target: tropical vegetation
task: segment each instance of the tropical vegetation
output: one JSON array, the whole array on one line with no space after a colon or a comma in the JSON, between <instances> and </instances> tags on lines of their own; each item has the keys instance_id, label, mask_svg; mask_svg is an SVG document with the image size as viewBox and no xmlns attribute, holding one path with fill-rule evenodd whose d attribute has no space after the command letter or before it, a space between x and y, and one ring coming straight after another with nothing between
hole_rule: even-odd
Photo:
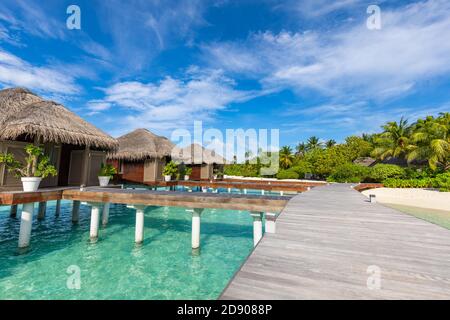
<instances>
[{"instance_id":1,"label":"tropical vegetation","mask_svg":"<svg viewBox=\"0 0 450 320\"><path fill-rule=\"evenodd\" d=\"M332 139L322 140L316 136L311 137L295 146L295 151L289 146L284 146L278 151L279 171L274 176L280 179L318 179L333 182L379 182L388 185L402 185L399 181L404 181L403 185L425 185L445 190L448 183L450 165L450 113L441 113L438 117L428 116L410 124L407 119L402 118L397 122L388 122L381 127L382 132L370 134L366 132L360 136L349 136L341 144ZM261 176L261 170L264 166L262 161L269 153L260 152L253 159L247 153L245 162L239 164L235 160L233 164L225 166L225 175L231 175L253 177ZM370 166L359 164L361 159L369 159L373 160Z\"/></svg>"},{"instance_id":2,"label":"tropical vegetation","mask_svg":"<svg viewBox=\"0 0 450 320\"><path fill-rule=\"evenodd\" d=\"M24 163L15 159L14 155L10 153L0 153L0 164L4 164L9 172L13 173L17 178L26 177L36 177L45 178L49 176L57 176L57 169L50 162L49 157L44 154L43 148L36 146L32 144L27 144L24 149L27 155L25 158Z\"/></svg>"}]
</instances>

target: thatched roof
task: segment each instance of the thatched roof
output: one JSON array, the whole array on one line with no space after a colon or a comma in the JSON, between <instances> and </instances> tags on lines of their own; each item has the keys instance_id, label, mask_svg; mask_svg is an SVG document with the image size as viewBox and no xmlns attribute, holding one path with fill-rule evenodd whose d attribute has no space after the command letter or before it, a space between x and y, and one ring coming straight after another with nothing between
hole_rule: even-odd
<instances>
[{"instance_id":1,"label":"thatched roof","mask_svg":"<svg viewBox=\"0 0 450 320\"><path fill-rule=\"evenodd\" d=\"M200 164L204 163L209 164L225 164L225 159L217 154L213 150L207 149L198 144L194 143L184 148L176 148L172 154L172 159L177 162L181 163L190 164Z\"/></svg>"},{"instance_id":2,"label":"thatched roof","mask_svg":"<svg viewBox=\"0 0 450 320\"><path fill-rule=\"evenodd\" d=\"M377 162L377 160L370 157L359 157L352 162L355 164L357 164L362 166L369 167L374 166Z\"/></svg>"},{"instance_id":3,"label":"thatched roof","mask_svg":"<svg viewBox=\"0 0 450 320\"><path fill-rule=\"evenodd\" d=\"M156 135L146 129L138 129L118 138L119 147L116 153L112 153L108 155L108 159L119 159L133 161L143 160L149 158L161 158L166 156L170 156L174 145L170 140L165 137Z\"/></svg>"},{"instance_id":4,"label":"thatched roof","mask_svg":"<svg viewBox=\"0 0 450 320\"><path fill-rule=\"evenodd\" d=\"M45 100L26 89L20 88L6 89L0 91L0 140L12 140L24 135L28 137L36 137L40 138L42 142L48 142L72 144L77 145L87 145L102 149L113 150L118 146L117 141L99 129L84 120L63 106L55 102Z\"/></svg>"}]
</instances>

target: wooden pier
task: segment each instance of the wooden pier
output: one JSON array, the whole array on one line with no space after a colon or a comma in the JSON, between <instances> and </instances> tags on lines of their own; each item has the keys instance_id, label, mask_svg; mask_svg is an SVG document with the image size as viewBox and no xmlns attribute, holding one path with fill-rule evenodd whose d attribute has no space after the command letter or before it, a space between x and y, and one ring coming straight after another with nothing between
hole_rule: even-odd
<instances>
[{"instance_id":1,"label":"wooden pier","mask_svg":"<svg viewBox=\"0 0 450 320\"><path fill-rule=\"evenodd\" d=\"M368 202L367 198L347 185L332 185L318 188L292 198L277 220L277 232L265 235L222 294L221 299L422 299L450 299L450 231L441 227L375 203Z\"/></svg>"},{"instance_id":2,"label":"wooden pier","mask_svg":"<svg viewBox=\"0 0 450 320\"><path fill-rule=\"evenodd\" d=\"M17 216L17 204L22 204L21 222L19 234L19 247L27 247L30 243L33 217L36 203L39 203L39 212L38 219L45 219L46 201L57 200L56 214L59 214L61 200L69 200L73 201L72 212L72 223L78 223L80 203L85 203L91 207L91 215L90 236L92 240L98 239L100 220L104 226L108 223L110 203L124 204L131 208L136 210L136 218L135 239L136 243L142 243L144 239L144 211L147 206L162 206L183 207L192 217L192 249L198 249L200 245L200 224L202 211L207 208L249 211L253 219L254 237L254 245L259 242L263 234L262 222L265 215L266 232L275 232L276 219L291 197L279 196L266 196L224 193L186 192L121 189L112 187L102 188L98 187L76 188L60 188L44 189L34 192L27 192L13 191L0 193L0 205L11 205L11 211L10 216Z\"/></svg>"}]
</instances>

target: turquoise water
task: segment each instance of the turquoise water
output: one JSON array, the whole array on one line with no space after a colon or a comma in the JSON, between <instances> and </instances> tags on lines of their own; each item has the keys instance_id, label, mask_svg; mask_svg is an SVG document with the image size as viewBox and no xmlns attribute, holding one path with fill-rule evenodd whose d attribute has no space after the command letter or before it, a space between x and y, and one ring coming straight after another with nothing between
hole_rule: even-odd
<instances>
[{"instance_id":1,"label":"turquoise water","mask_svg":"<svg viewBox=\"0 0 450 320\"><path fill-rule=\"evenodd\" d=\"M191 251L191 217L183 208L149 207L145 213L145 237L144 244L140 246L134 245L134 232L135 216L134 211L121 205L111 205L109 226L100 229L99 240L95 243L89 242L90 207L81 205L79 225L73 225L71 221L71 203L63 201L60 217L55 217L54 212L55 202L48 202L46 219L38 221L35 214L33 224L31 247L27 252L19 252L17 245L20 221L20 206L17 218L9 218L9 207L0 207L0 299L216 299L233 275L244 261L253 248L252 231L252 220L248 212L210 209L203 211L201 225L201 249L200 254ZM67 270L71 266L80 270L80 289L69 289L67 281L75 276Z\"/></svg>"}]
</instances>

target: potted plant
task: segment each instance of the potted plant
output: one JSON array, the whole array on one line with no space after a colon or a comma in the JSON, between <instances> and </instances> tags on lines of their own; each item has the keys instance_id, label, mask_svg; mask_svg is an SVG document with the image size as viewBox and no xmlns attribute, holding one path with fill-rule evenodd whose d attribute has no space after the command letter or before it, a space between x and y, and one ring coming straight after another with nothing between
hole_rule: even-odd
<instances>
[{"instance_id":1,"label":"potted plant","mask_svg":"<svg viewBox=\"0 0 450 320\"><path fill-rule=\"evenodd\" d=\"M192 168L188 167L185 170L184 176L184 180L187 181L190 179L190 175L192 174Z\"/></svg>"},{"instance_id":2,"label":"potted plant","mask_svg":"<svg viewBox=\"0 0 450 320\"><path fill-rule=\"evenodd\" d=\"M109 185L110 180L117 172L116 168L110 164L106 164L106 165L102 163L100 171L98 176L99 182L100 187L105 187Z\"/></svg>"},{"instance_id":3,"label":"potted plant","mask_svg":"<svg viewBox=\"0 0 450 320\"><path fill-rule=\"evenodd\" d=\"M22 179L23 191L29 192L33 192L38 190L41 180L49 176L57 176L57 169L50 162L49 157L44 155L43 149L32 144L28 144L24 149L27 155L25 159L25 164L22 163L16 160L12 154L8 153L0 153L0 164L5 164L6 169L10 172L13 172L15 176Z\"/></svg>"},{"instance_id":4,"label":"potted plant","mask_svg":"<svg viewBox=\"0 0 450 320\"><path fill-rule=\"evenodd\" d=\"M178 171L177 165L172 161L171 161L165 165L163 173L164 177L166 182L171 181L172 176L176 174Z\"/></svg>"}]
</instances>

